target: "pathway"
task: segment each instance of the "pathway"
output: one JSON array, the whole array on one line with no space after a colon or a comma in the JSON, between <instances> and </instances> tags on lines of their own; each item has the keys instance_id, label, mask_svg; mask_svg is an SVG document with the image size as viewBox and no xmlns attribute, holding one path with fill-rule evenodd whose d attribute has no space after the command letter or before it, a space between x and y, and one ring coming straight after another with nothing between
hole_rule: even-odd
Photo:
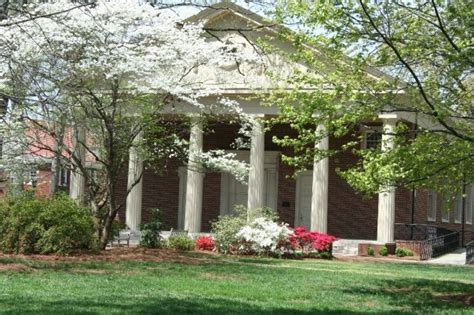
<instances>
[{"instance_id":1,"label":"pathway","mask_svg":"<svg viewBox=\"0 0 474 315\"><path fill-rule=\"evenodd\" d=\"M465 265L466 261L466 248L458 248L458 249L452 252L426 261L426 263L431 264L435 264L456 265Z\"/></svg>"}]
</instances>

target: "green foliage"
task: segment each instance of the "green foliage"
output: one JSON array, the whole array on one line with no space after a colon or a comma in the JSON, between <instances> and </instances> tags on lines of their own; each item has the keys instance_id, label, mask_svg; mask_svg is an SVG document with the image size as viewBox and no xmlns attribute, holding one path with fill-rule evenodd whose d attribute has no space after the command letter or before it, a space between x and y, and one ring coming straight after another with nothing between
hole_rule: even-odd
<instances>
[{"instance_id":1,"label":"green foliage","mask_svg":"<svg viewBox=\"0 0 474 315\"><path fill-rule=\"evenodd\" d=\"M60 194L51 199L35 199L33 195L26 193L14 198L8 197L0 203L0 233L1 237L0 250L6 253L21 253L25 254L38 253L52 253L67 254L75 249L90 249L96 245L94 222L90 209L78 206L64 194Z\"/></svg>"},{"instance_id":2,"label":"green foliage","mask_svg":"<svg viewBox=\"0 0 474 315\"><path fill-rule=\"evenodd\" d=\"M373 247L369 246L367 249L367 255L372 256L374 256L375 252Z\"/></svg>"},{"instance_id":3,"label":"green foliage","mask_svg":"<svg viewBox=\"0 0 474 315\"><path fill-rule=\"evenodd\" d=\"M195 243L193 239L187 235L183 234L179 235L172 235L168 238L167 243L167 247L173 249L184 251L189 251L194 249L195 245Z\"/></svg>"},{"instance_id":4,"label":"green foliage","mask_svg":"<svg viewBox=\"0 0 474 315\"><path fill-rule=\"evenodd\" d=\"M211 231L215 238L216 248L218 252L227 253L233 250L233 245L237 242L236 235L241 228L247 224L247 213L246 208L240 207L236 207L235 212L236 212L235 216L224 215L219 217L216 221L212 222Z\"/></svg>"},{"instance_id":5,"label":"green foliage","mask_svg":"<svg viewBox=\"0 0 474 315\"><path fill-rule=\"evenodd\" d=\"M162 225L162 214L159 209L155 208L156 209L150 209L149 219L148 222L141 224L140 229L141 233L140 246L148 248L158 248L162 247L162 239L160 234Z\"/></svg>"},{"instance_id":6,"label":"green foliage","mask_svg":"<svg viewBox=\"0 0 474 315\"><path fill-rule=\"evenodd\" d=\"M379 250L379 254L382 256L388 256L388 250L386 246L382 246Z\"/></svg>"},{"instance_id":7,"label":"green foliage","mask_svg":"<svg viewBox=\"0 0 474 315\"><path fill-rule=\"evenodd\" d=\"M295 153L283 157L283 161L301 171L310 167L315 159L321 159L339 152L314 149L314 144L326 136L339 137L344 143L339 150L349 150L361 158L358 165L341 165L339 172L354 188L369 195L379 192L381 187L393 185L415 188L431 188L445 192L453 192L452 187L474 182L474 173L467 171L474 169L474 127L472 104L474 87L471 73L473 68L472 29L473 1L450 1L412 2L402 5L388 1L381 4L364 1L343 3L326 1L281 1L276 10L278 21L297 24L306 31L299 33L282 29L280 35L294 44L296 51L285 54L289 60L306 64L312 71L296 71L280 79L292 84L293 90L276 89L267 99L267 103L279 107L281 114L272 121L272 125L287 124L295 131L293 136L276 137L273 141ZM391 151L367 150L361 146L361 130L370 128L375 124L382 124L379 114L387 111L397 113L402 119L418 126L399 124L393 134L396 145ZM322 125L326 128L317 130L318 125Z\"/></svg>"},{"instance_id":8,"label":"green foliage","mask_svg":"<svg viewBox=\"0 0 474 315\"><path fill-rule=\"evenodd\" d=\"M395 251L395 255L398 257L412 256L414 255L412 251L411 250L406 248L402 248L398 247Z\"/></svg>"},{"instance_id":9,"label":"green foliage","mask_svg":"<svg viewBox=\"0 0 474 315\"><path fill-rule=\"evenodd\" d=\"M264 217L274 221L278 220L278 216L274 210L267 208L256 209L248 213L247 208L243 206L235 206L235 215L229 215L219 216L219 218L211 224L211 231L214 235L217 252L228 253L235 250L235 245L238 241L236 236L240 229L256 218L260 217Z\"/></svg>"}]
</instances>

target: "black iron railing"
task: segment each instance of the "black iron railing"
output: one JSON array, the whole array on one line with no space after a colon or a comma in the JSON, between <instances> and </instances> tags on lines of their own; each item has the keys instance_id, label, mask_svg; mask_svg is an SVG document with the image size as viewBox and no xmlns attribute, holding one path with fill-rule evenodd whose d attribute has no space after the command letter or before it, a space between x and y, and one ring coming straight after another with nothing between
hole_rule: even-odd
<instances>
[{"instance_id":1,"label":"black iron railing","mask_svg":"<svg viewBox=\"0 0 474 315\"><path fill-rule=\"evenodd\" d=\"M466 264L470 264L474 262L474 241L472 241L466 245Z\"/></svg>"},{"instance_id":2,"label":"black iron railing","mask_svg":"<svg viewBox=\"0 0 474 315\"><path fill-rule=\"evenodd\" d=\"M423 240L435 237L437 237L437 230L435 226L426 225L410 224L402 224L398 223L395 227L395 240Z\"/></svg>"},{"instance_id":3,"label":"black iron railing","mask_svg":"<svg viewBox=\"0 0 474 315\"><path fill-rule=\"evenodd\" d=\"M424 260L439 256L454 250L459 247L460 233L437 227L432 225L416 224L396 224L395 235L396 240L411 241L409 242L417 243L419 250L420 259Z\"/></svg>"}]
</instances>

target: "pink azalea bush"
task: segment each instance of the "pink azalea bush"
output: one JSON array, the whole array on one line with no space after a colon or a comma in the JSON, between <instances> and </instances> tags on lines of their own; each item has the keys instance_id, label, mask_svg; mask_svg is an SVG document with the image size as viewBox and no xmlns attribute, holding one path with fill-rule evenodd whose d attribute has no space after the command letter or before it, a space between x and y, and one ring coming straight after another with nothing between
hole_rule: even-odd
<instances>
[{"instance_id":1,"label":"pink azalea bush","mask_svg":"<svg viewBox=\"0 0 474 315\"><path fill-rule=\"evenodd\" d=\"M332 248L332 243L338 239L333 236L328 234L308 231L304 226L300 226L293 229L293 233L289 235L289 241L293 249L294 250L298 250L304 253L307 253L316 250L319 252L331 252Z\"/></svg>"},{"instance_id":2,"label":"pink azalea bush","mask_svg":"<svg viewBox=\"0 0 474 315\"><path fill-rule=\"evenodd\" d=\"M213 251L215 248L215 240L210 236L201 236L197 238L195 244L195 248L198 250L209 251Z\"/></svg>"}]
</instances>

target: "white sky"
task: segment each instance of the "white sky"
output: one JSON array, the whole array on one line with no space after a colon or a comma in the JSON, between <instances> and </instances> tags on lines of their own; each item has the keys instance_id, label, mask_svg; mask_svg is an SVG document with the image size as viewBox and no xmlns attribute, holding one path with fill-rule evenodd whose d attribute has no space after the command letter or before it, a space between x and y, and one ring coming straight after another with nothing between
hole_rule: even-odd
<instances>
[{"instance_id":1,"label":"white sky","mask_svg":"<svg viewBox=\"0 0 474 315\"><path fill-rule=\"evenodd\" d=\"M273 7L270 3L273 1L267 1L267 4L260 4L252 3L252 1L248 2L244 0L235 0L233 1L229 1L252 11L260 15L264 16L268 16L267 11ZM185 19L199 12L205 8L189 5L191 6L182 6L167 10L172 14L177 15L181 19ZM207 1L194 1L197 3L202 2L210 5L221 2L223 1ZM178 3L183 1L174 1L172 0L168 3L178 2Z\"/></svg>"}]
</instances>

